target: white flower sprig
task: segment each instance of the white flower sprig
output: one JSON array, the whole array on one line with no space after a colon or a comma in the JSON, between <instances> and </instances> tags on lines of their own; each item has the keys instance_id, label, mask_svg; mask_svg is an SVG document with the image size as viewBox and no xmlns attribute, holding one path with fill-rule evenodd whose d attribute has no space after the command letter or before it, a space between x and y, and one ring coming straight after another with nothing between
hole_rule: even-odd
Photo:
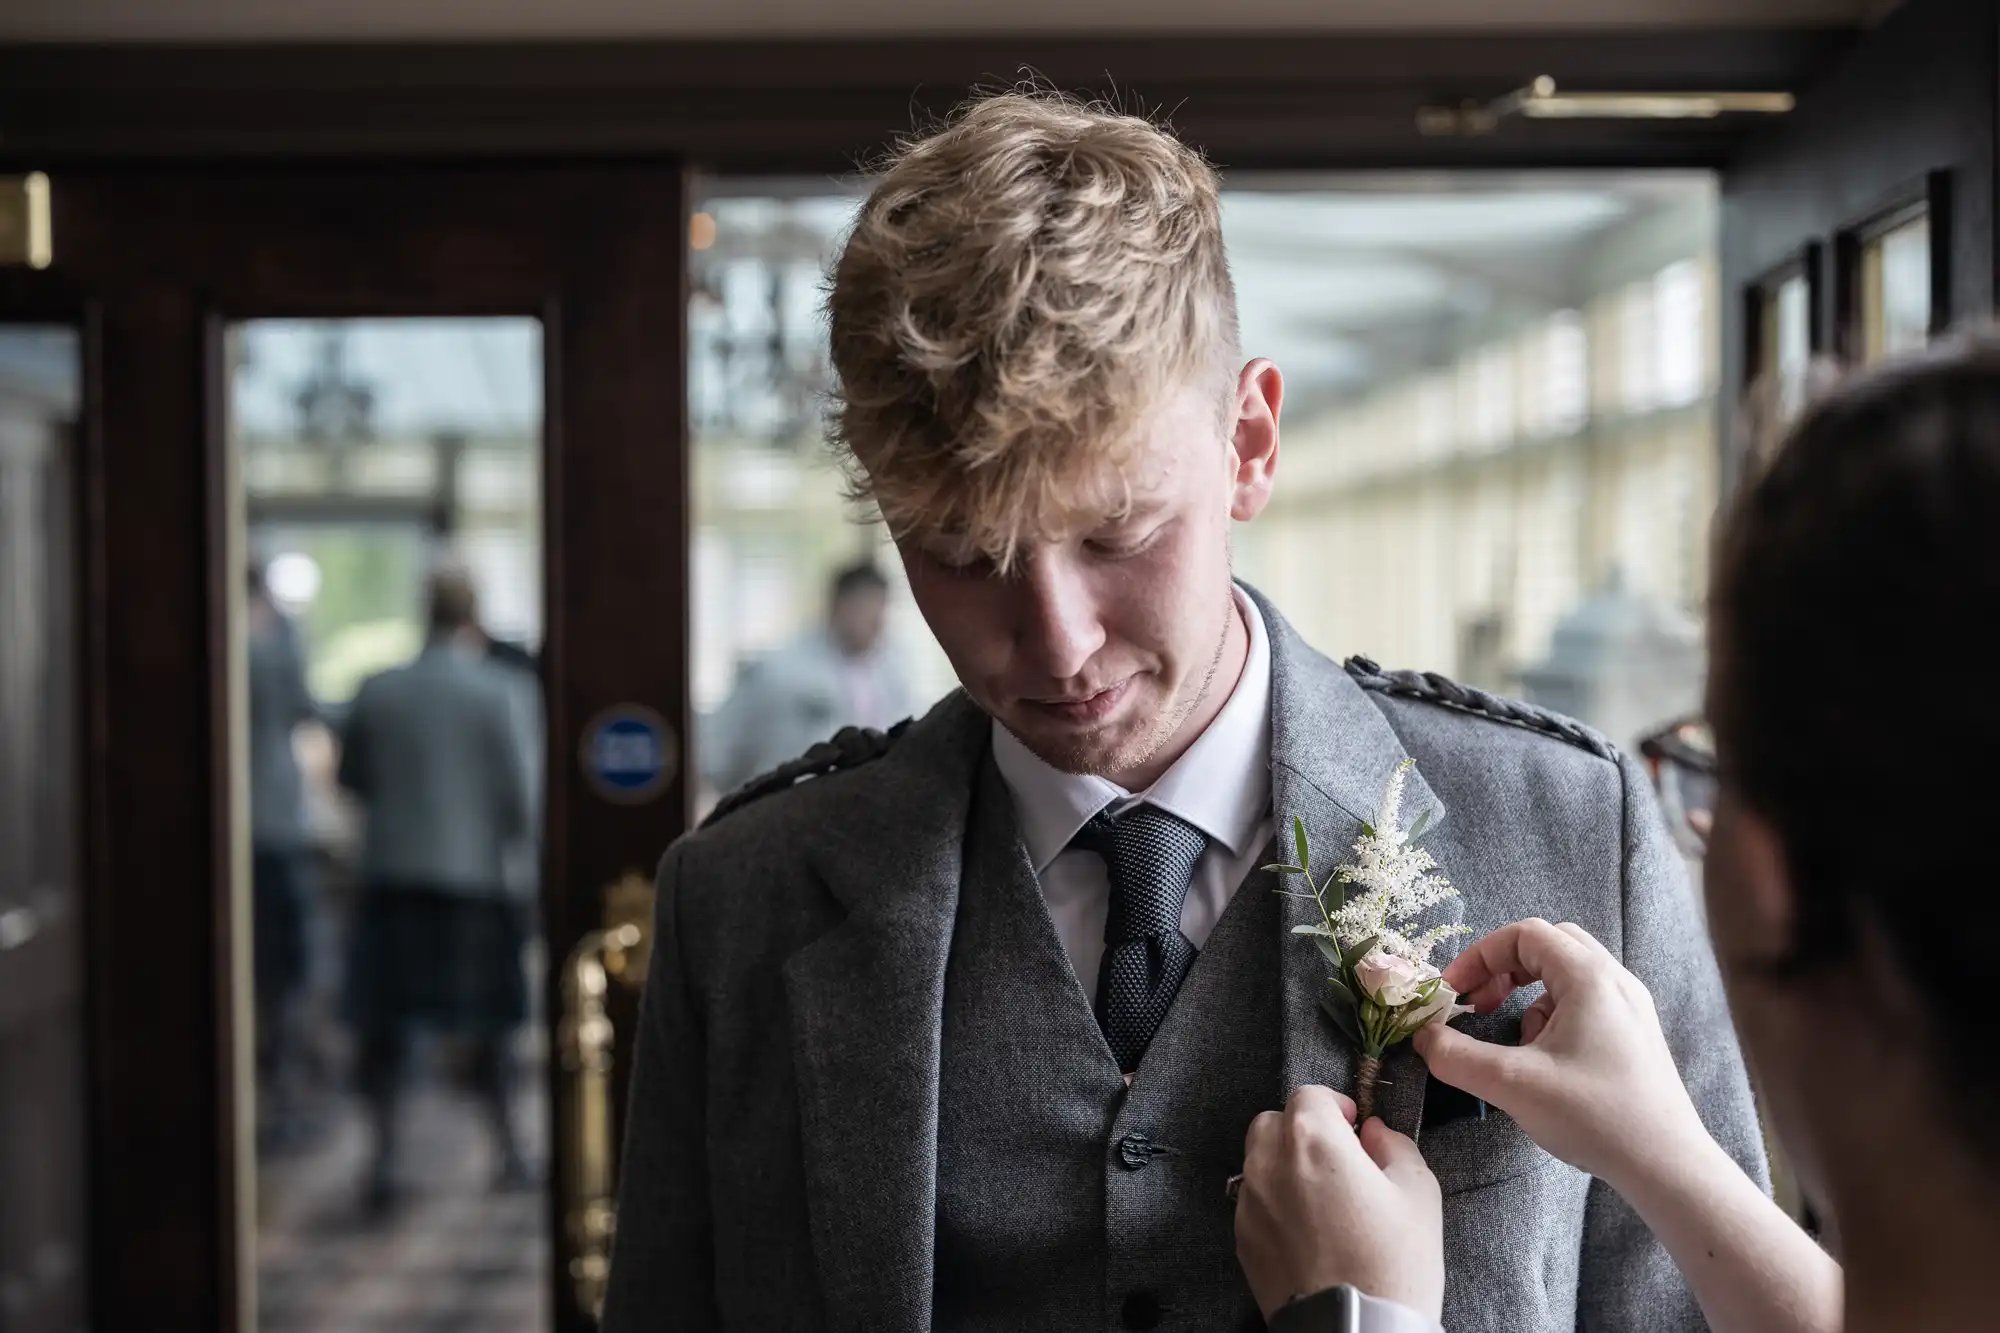
<instances>
[{"instance_id":1,"label":"white flower sprig","mask_svg":"<svg viewBox=\"0 0 2000 1333\"><path fill-rule=\"evenodd\" d=\"M1407 776L1415 761L1407 759L1392 773L1374 824L1363 823L1363 835L1351 846L1356 860L1335 868L1322 881L1312 870L1308 836L1302 819L1293 819L1298 864L1265 867L1281 874L1304 876L1322 920L1295 927L1293 933L1310 936L1333 971L1321 1006L1362 1051L1355 1096L1361 1119L1372 1113L1383 1053L1427 1024L1469 1012L1429 959L1438 942L1470 930L1454 922L1419 931L1421 913L1459 895L1428 852L1415 845L1429 827L1429 810L1407 831L1399 826Z\"/></svg>"}]
</instances>

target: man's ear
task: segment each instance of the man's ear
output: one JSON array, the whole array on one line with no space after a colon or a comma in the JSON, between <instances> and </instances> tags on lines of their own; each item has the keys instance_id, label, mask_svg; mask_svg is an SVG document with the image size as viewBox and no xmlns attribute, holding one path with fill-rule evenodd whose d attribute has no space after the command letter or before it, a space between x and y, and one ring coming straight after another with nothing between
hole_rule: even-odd
<instances>
[{"instance_id":1,"label":"man's ear","mask_svg":"<svg viewBox=\"0 0 2000 1333\"><path fill-rule=\"evenodd\" d=\"M1270 500L1280 448L1280 417L1284 388L1281 372L1272 361L1260 357L1244 367L1239 376L1234 399L1235 408L1231 439L1233 469L1230 517L1239 522L1255 518Z\"/></svg>"}]
</instances>

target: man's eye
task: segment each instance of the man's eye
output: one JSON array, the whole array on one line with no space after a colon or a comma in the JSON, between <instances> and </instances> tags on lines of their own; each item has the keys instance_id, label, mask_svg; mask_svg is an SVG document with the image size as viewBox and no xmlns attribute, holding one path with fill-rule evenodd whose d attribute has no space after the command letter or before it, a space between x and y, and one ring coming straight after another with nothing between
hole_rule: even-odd
<instances>
[{"instance_id":1,"label":"man's eye","mask_svg":"<svg viewBox=\"0 0 2000 1333\"><path fill-rule=\"evenodd\" d=\"M1159 529L1155 530L1137 538L1121 539L1093 539L1085 543L1088 549L1102 557L1115 560L1132 558L1142 553L1154 543Z\"/></svg>"},{"instance_id":2,"label":"man's eye","mask_svg":"<svg viewBox=\"0 0 2000 1333\"><path fill-rule=\"evenodd\" d=\"M994 568L993 563L987 556L975 551L962 551L944 552L926 551L926 558L937 567L955 575L974 577L990 574Z\"/></svg>"}]
</instances>

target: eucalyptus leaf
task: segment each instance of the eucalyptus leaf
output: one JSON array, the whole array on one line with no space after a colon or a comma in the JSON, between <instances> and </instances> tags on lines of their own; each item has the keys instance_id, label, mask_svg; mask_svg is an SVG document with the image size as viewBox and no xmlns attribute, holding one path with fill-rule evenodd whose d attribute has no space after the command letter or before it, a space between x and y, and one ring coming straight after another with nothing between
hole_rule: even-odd
<instances>
[{"instance_id":1,"label":"eucalyptus leaf","mask_svg":"<svg viewBox=\"0 0 2000 1333\"><path fill-rule=\"evenodd\" d=\"M1376 836L1376 830L1373 825L1366 821L1361 821L1361 827L1365 835L1372 837Z\"/></svg>"},{"instance_id":2,"label":"eucalyptus leaf","mask_svg":"<svg viewBox=\"0 0 2000 1333\"><path fill-rule=\"evenodd\" d=\"M1351 947L1344 951L1346 955L1356 963L1366 958L1371 951L1379 944L1380 935L1370 937L1358 944Z\"/></svg>"},{"instance_id":3,"label":"eucalyptus leaf","mask_svg":"<svg viewBox=\"0 0 2000 1333\"><path fill-rule=\"evenodd\" d=\"M1304 867L1310 867L1309 844L1308 837L1302 817L1294 816L1294 834L1298 865Z\"/></svg>"},{"instance_id":4,"label":"eucalyptus leaf","mask_svg":"<svg viewBox=\"0 0 2000 1333\"><path fill-rule=\"evenodd\" d=\"M1259 868L1265 872L1284 874L1305 874L1305 870L1299 866L1278 864L1269 864Z\"/></svg>"},{"instance_id":5,"label":"eucalyptus leaf","mask_svg":"<svg viewBox=\"0 0 2000 1333\"><path fill-rule=\"evenodd\" d=\"M1323 933L1314 935L1314 941L1325 959L1337 972L1344 969L1345 963L1337 941Z\"/></svg>"},{"instance_id":6,"label":"eucalyptus leaf","mask_svg":"<svg viewBox=\"0 0 2000 1333\"><path fill-rule=\"evenodd\" d=\"M1341 1002L1351 1009L1357 1006L1357 1001L1353 991L1349 988L1345 982L1337 978L1329 978L1328 985Z\"/></svg>"},{"instance_id":7,"label":"eucalyptus leaf","mask_svg":"<svg viewBox=\"0 0 2000 1333\"><path fill-rule=\"evenodd\" d=\"M1363 1044L1360 1028L1352 1009L1341 1005L1332 992L1322 993L1320 1001L1321 1007L1340 1029L1346 1037L1358 1046Z\"/></svg>"},{"instance_id":8,"label":"eucalyptus leaf","mask_svg":"<svg viewBox=\"0 0 2000 1333\"><path fill-rule=\"evenodd\" d=\"M1315 922L1295 925L1290 932L1296 935L1327 936L1329 933L1327 927L1322 923Z\"/></svg>"},{"instance_id":9,"label":"eucalyptus leaf","mask_svg":"<svg viewBox=\"0 0 2000 1333\"><path fill-rule=\"evenodd\" d=\"M1408 835L1408 841L1413 844L1420 840L1428 829L1436 811L1436 807L1431 807L1422 812Z\"/></svg>"}]
</instances>

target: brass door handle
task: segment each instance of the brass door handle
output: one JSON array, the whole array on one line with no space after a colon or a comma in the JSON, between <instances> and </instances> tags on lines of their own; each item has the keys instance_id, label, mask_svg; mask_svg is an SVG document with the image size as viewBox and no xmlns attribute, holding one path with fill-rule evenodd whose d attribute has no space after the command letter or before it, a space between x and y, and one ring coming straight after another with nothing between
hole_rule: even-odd
<instances>
[{"instance_id":1,"label":"brass door handle","mask_svg":"<svg viewBox=\"0 0 2000 1333\"><path fill-rule=\"evenodd\" d=\"M606 927L586 933L566 958L561 979L564 1013L556 1035L567 1084L570 1135L566 1150L565 1226L572 1256L568 1269L577 1307L595 1319L600 1315L608 1282L616 1215L616 1176L612 1096L616 1036L606 1001L612 981L636 989L643 980L650 946L652 884L633 871L606 891Z\"/></svg>"}]
</instances>

